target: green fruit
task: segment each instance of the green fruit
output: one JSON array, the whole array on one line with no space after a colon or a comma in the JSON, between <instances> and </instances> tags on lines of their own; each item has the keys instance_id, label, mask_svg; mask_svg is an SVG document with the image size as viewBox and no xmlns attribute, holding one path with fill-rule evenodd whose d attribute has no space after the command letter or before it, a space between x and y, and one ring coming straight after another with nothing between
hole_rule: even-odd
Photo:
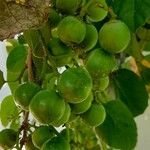
<instances>
[{"instance_id":1,"label":"green fruit","mask_svg":"<svg viewBox=\"0 0 150 150\"><path fill-rule=\"evenodd\" d=\"M99 90L103 91L108 87L109 83L109 76L104 77L100 78L98 82L99 82Z\"/></svg>"},{"instance_id":2,"label":"green fruit","mask_svg":"<svg viewBox=\"0 0 150 150\"><path fill-rule=\"evenodd\" d=\"M65 65L71 63L72 58L73 56L73 52L71 48L69 47L68 47L58 39L56 38L52 38L49 43L49 50L52 56L52 58L54 61L56 65L60 67Z\"/></svg>"},{"instance_id":3,"label":"green fruit","mask_svg":"<svg viewBox=\"0 0 150 150\"><path fill-rule=\"evenodd\" d=\"M130 41L130 32L126 24L123 22L119 20L112 20L104 24L100 30L99 35L99 42L102 47L103 48L107 51L111 53L118 53L124 51L127 47Z\"/></svg>"},{"instance_id":4,"label":"green fruit","mask_svg":"<svg viewBox=\"0 0 150 150\"><path fill-rule=\"evenodd\" d=\"M14 95L14 99L15 101L22 109L27 110L29 109L29 105L32 98L39 90L40 92L40 87L37 85L33 83L28 82L20 85L19 85L15 91Z\"/></svg>"},{"instance_id":5,"label":"green fruit","mask_svg":"<svg viewBox=\"0 0 150 150\"><path fill-rule=\"evenodd\" d=\"M79 103L86 99L91 91L92 87L92 81L91 77L87 71L83 68L70 68L66 70L61 74L61 75L58 81L58 89L60 93L65 100L70 103Z\"/></svg>"},{"instance_id":6,"label":"green fruit","mask_svg":"<svg viewBox=\"0 0 150 150\"><path fill-rule=\"evenodd\" d=\"M46 126L41 126L35 129L35 130L32 134L32 141L34 145L35 146L40 149L44 143L48 140L53 138L55 136L54 132L50 127Z\"/></svg>"},{"instance_id":7,"label":"green fruit","mask_svg":"<svg viewBox=\"0 0 150 150\"><path fill-rule=\"evenodd\" d=\"M70 108L69 104L66 103L65 112L64 113L60 119L55 121L51 123L53 126L58 127L66 123L67 122L68 122L71 112L71 108Z\"/></svg>"},{"instance_id":8,"label":"green fruit","mask_svg":"<svg viewBox=\"0 0 150 150\"><path fill-rule=\"evenodd\" d=\"M150 41L150 29L147 29L143 27L141 27L137 29L136 33L137 35L141 40Z\"/></svg>"},{"instance_id":9,"label":"green fruit","mask_svg":"<svg viewBox=\"0 0 150 150\"><path fill-rule=\"evenodd\" d=\"M97 30L94 25L90 24L86 24L86 34L84 39L81 43L82 48L86 51L88 51L92 49L96 44L98 39L98 34Z\"/></svg>"},{"instance_id":10,"label":"green fruit","mask_svg":"<svg viewBox=\"0 0 150 150\"><path fill-rule=\"evenodd\" d=\"M98 104L94 103L95 104L92 104L90 108L83 114L82 113L82 118L84 122L91 126L96 126L94 127L98 126L104 122L106 115L105 109L102 104Z\"/></svg>"},{"instance_id":11,"label":"green fruit","mask_svg":"<svg viewBox=\"0 0 150 150\"><path fill-rule=\"evenodd\" d=\"M53 90L42 90L39 92L33 97L29 106L30 111L37 121L44 124L48 124L56 120L60 119L63 114L65 110L65 103L62 97L59 96L58 93Z\"/></svg>"},{"instance_id":12,"label":"green fruit","mask_svg":"<svg viewBox=\"0 0 150 150\"><path fill-rule=\"evenodd\" d=\"M61 40L65 43L76 43L78 44L82 42L85 36L86 32L86 27L84 23L79 20L75 17L71 16L68 16L63 19L61 21L58 25L58 35Z\"/></svg>"},{"instance_id":13,"label":"green fruit","mask_svg":"<svg viewBox=\"0 0 150 150\"><path fill-rule=\"evenodd\" d=\"M38 148L36 148L33 144L31 137L30 135L27 139L26 143L25 144L25 149L28 150L38 150Z\"/></svg>"},{"instance_id":14,"label":"green fruit","mask_svg":"<svg viewBox=\"0 0 150 150\"><path fill-rule=\"evenodd\" d=\"M60 14L59 16L58 12L55 12L57 11L52 8L50 8L50 10L48 18L48 22L50 26L51 28L52 26L52 28L57 26L61 19Z\"/></svg>"},{"instance_id":15,"label":"green fruit","mask_svg":"<svg viewBox=\"0 0 150 150\"><path fill-rule=\"evenodd\" d=\"M106 0L96 0L92 2L87 9L87 14L90 21L94 22L98 22L104 19L107 15L108 11L108 7L105 1Z\"/></svg>"},{"instance_id":16,"label":"green fruit","mask_svg":"<svg viewBox=\"0 0 150 150\"><path fill-rule=\"evenodd\" d=\"M17 141L17 132L11 129L5 129L1 131L0 134L0 147L4 149L12 149L16 143Z\"/></svg>"},{"instance_id":17,"label":"green fruit","mask_svg":"<svg viewBox=\"0 0 150 150\"><path fill-rule=\"evenodd\" d=\"M87 59L86 63L86 67L89 72L94 78L98 78L106 76L113 71L116 67L117 63L114 56L104 51L99 48L92 50Z\"/></svg>"},{"instance_id":18,"label":"green fruit","mask_svg":"<svg viewBox=\"0 0 150 150\"><path fill-rule=\"evenodd\" d=\"M93 94L91 92L90 94L83 102L75 104L72 104L71 107L72 111L76 114L81 114L85 112L90 108L93 98Z\"/></svg>"},{"instance_id":19,"label":"green fruit","mask_svg":"<svg viewBox=\"0 0 150 150\"><path fill-rule=\"evenodd\" d=\"M70 14L75 14L76 10L79 8L81 1L82 0L56 0L56 8L63 13Z\"/></svg>"},{"instance_id":20,"label":"green fruit","mask_svg":"<svg viewBox=\"0 0 150 150\"><path fill-rule=\"evenodd\" d=\"M64 138L60 136L56 137L54 137L54 138L45 142L42 147L41 150L70 150L70 146L68 141Z\"/></svg>"}]
</instances>

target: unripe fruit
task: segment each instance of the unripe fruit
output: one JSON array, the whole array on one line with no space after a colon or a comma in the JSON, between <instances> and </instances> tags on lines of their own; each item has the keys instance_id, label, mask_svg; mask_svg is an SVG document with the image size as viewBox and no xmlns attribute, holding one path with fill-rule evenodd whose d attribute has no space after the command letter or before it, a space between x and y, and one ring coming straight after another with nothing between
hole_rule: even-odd
<instances>
[{"instance_id":1,"label":"unripe fruit","mask_svg":"<svg viewBox=\"0 0 150 150\"><path fill-rule=\"evenodd\" d=\"M49 43L49 50L52 56L53 60L54 60L56 65L60 67L70 63L72 59L73 55L72 49L69 47L68 47L58 39L56 38L52 38Z\"/></svg>"},{"instance_id":2,"label":"unripe fruit","mask_svg":"<svg viewBox=\"0 0 150 150\"><path fill-rule=\"evenodd\" d=\"M33 97L29 106L30 111L37 121L41 122L39 123L47 124L51 123L53 121L60 119L63 114L65 110L65 103L63 98L58 95L58 93L53 90L42 90L39 92Z\"/></svg>"},{"instance_id":3,"label":"unripe fruit","mask_svg":"<svg viewBox=\"0 0 150 150\"><path fill-rule=\"evenodd\" d=\"M4 149L12 149L16 143L17 141L17 132L11 129L5 129L1 131L0 134L0 147Z\"/></svg>"},{"instance_id":4,"label":"unripe fruit","mask_svg":"<svg viewBox=\"0 0 150 150\"><path fill-rule=\"evenodd\" d=\"M27 140L25 144L25 150L38 150L38 148L36 148L33 144L32 140L31 135L27 138Z\"/></svg>"},{"instance_id":5,"label":"unripe fruit","mask_svg":"<svg viewBox=\"0 0 150 150\"><path fill-rule=\"evenodd\" d=\"M90 109L83 114L82 113L82 118L84 122L85 122L89 125L92 126L96 126L94 127L98 126L104 122L106 115L105 109L102 104L97 104L95 103L91 105Z\"/></svg>"},{"instance_id":6,"label":"unripe fruit","mask_svg":"<svg viewBox=\"0 0 150 150\"><path fill-rule=\"evenodd\" d=\"M71 14L75 14L75 13L79 6L81 2L81 0L56 0L56 8L63 13Z\"/></svg>"},{"instance_id":7,"label":"unripe fruit","mask_svg":"<svg viewBox=\"0 0 150 150\"><path fill-rule=\"evenodd\" d=\"M100 30L99 35L99 42L102 47L103 48L107 51L111 53L118 53L124 51L127 47L130 41L130 32L127 26L124 22L117 20L112 20L104 24Z\"/></svg>"},{"instance_id":8,"label":"unripe fruit","mask_svg":"<svg viewBox=\"0 0 150 150\"><path fill-rule=\"evenodd\" d=\"M41 126L35 129L35 130L32 134L32 141L34 145L35 146L40 149L44 143L48 140L53 138L55 136L54 132L50 127L46 126Z\"/></svg>"},{"instance_id":9,"label":"unripe fruit","mask_svg":"<svg viewBox=\"0 0 150 150\"><path fill-rule=\"evenodd\" d=\"M27 110L29 109L29 104L33 96L39 91L40 91L40 87L37 85L33 83L28 82L20 85L19 85L15 91L14 95L14 99L15 101L22 109Z\"/></svg>"},{"instance_id":10,"label":"unripe fruit","mask_svg":"<svg viewBox=\"0 0 150 150\"><path fill-rule=\"evenodd\" d=\"M48 22L50 26L51 28L52 26L52 28L57 26L61 19L60 15L56 12L57 11L52 8L50 8L49 17L48 18Z\"/></svg>"},{"instance_id":11,"label":"unripe fruit","mask_svg":"<svg viewBox=\"0 0 150 150\"><path fill-rule=\"evenodd\" d=\"M91 91L92 87L92 81L91 77L88 72L88 71L83 68L70 68L66 70L61 74L61 75L58 81L58 89L60 93L65 100L70 103L79 103L86 99Z\"/></svg>"},{"instance_id":12,"label":"unripe fruit","mask_svg":"<svg viewBox=\"0 0 150 150\"><path fill-rule=\"evenodd\" d=\"M99 90L103 91L108 87L109 83L109 76L104 77L100 78L98 82L99 82Z\"/></svg>"},{"instance_id":13,"label":"unripe fruit","mask_svg":"<svg viewBox=\"0 0 150 150\"><path fill-rule=\"evenodd\" d=\"M61 118L60 119L55 121L51 123L53 126L58 127L66 123L69 119L71 113L71 109L69 105L69 104L66 103L65 110L65 111Z\"/></svg>"},{"instance_id":14,"label":"unripe fruit","mask_svg":"<svg viewBox=\"0 0 150 150\"><path fill-rule=\"evenodd\" d=\"M90 24L86 24L86 34L84 39L81 43L81 47L86 51L88 51L92 49L96 44L98 39L98 34L97 30L94 25Z\"/></svg>"},{"instance_id":15,"label":"unripe fruit","mask_svg":"<svg viewBox=\"0 0 150 150\"><path fill-rule=\"evenodd\" d=\"M73 113L77 114L81 114L85 112L90 108L93 98L93 94L91 92L90 94L85 100L80 103L74 104L71 105L71 110L72 108Z\"/></svg>"},{"instance_id":16,"label":"unripe fruit","mask_svg":"<svg viewBox=\"0 0 150 150\"><path fill-rule=\"evenodd\" d=\"M143 27L139 27L141 28L138 28L136 32L138 37L142 40L149 41L150 39L150 29L147 29ZM149 26L150 26L150 25L149 24Z\"/></svg>"},{"instance_id":17,"label":"unripe fruit","mask_svg":"<svg viewBox=\"0 0 150 150\"><path fill-rule=\"evenodd\" d=\"M70 145L68 141L64 138L60 136L56 136L58 137L55 137L52 139L45 142L42 147L41 150L70 150Z\"/></svg>"},{"instance_id":18,"label":"unripe fruit","mask_svg":"<svg viewBox=\"0 0 150 150\"><path fill-rule=\"evenodd\" d=\"M108 7L105 1L106 0L96 0L92 2L87 9L87 12L88 18L91 20L89 21L96 22L103 20L107 15L108 11Z\"/></svg>"},{"instance_id":19,"label":"unripe fruit","mask_svg":"<svg viewBox=\"0 0 150 150\"><path fill-rule=\"evenodd\" d=\"M92 76L94 78L98 78L106 76L113 71L116 67L117 63L114 56L106 52L99 48L92 50L87 59L86 63L86 67L89 72Z\"/></svg>"},{"instance_id":20,"label":"unripe fruit","mask_svg":"<svg viewBox=\"0 0 150 150\"><path fill-rule=\"evenodd\" d=\"M62 42L63 41L65 43L76 43L78 44L82 42L85 36L86 32L86 27L84 23L79 20L75 17L71 16L68 16L63 19L61 21L58 25L58 35Z\"/></svg>"}]
</instances>

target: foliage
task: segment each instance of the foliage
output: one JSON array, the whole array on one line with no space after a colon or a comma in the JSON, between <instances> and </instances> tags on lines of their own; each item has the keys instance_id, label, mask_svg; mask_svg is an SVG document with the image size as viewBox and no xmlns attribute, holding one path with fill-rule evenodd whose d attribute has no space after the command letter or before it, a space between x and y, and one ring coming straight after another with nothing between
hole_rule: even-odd
<instances>
[{"instance_id":1,"label":"foliage","mask_svg":"<svg viewBox=\"0 0 150 150\"><path fill-rule=\"evenodd\" d=\"M137 128L134 118L144 113L145 109L147 108L150 89L150 55L146 54L150 52L150 0L145 0L141 1L132 0L52 0L49 6L49 13L48 18L41 18L41 12L36 18L34 12L32 16L33 7L31 7L29 29L23 17L20 21L24 26L16 31L23 31L23 33L19 34L17 39L6 39L8 56L6 64L7 68L7 77L6 81L1 70L0 73L0 89L7 82L12 94L2 100L0 111L0 118L3 126L9 129L5 129L0 132L0 146L5 149L10 148L14 148L21 150L24 145L27 150L41 149L42 150L99 150L114 149L131 150L135 148L137 141ZM20 12L21 16L25 8L28 16L28 1L13 1L8 4L13 6L13 13L16 12L14 17L18 18L17 14ZM18 28L18 22L9 29L7 33L3 31L4 26L8 28L7 20L2 26L0 20L0 39L8 38L8 32L13 34L18 32L11 32L12 28ZM35 10L41 5L41 9L46 7L45 0L43 4L35 2ZM56 127L64 127L61 132L56 131ZM37 28L30 28L42 22ZM5 1L1 4L6 6L7 2ZM46 15L47 9L42 13ZM3 8L0 6L0 13Z\"/></svg>"}]
</instances>

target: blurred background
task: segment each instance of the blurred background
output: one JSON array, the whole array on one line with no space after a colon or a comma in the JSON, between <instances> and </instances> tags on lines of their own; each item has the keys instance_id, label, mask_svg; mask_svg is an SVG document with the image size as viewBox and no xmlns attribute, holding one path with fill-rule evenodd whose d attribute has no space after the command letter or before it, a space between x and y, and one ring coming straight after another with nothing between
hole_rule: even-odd
<instances>
[{"instance_id":1,"label":"blurred background","mask_svg":"<svg viewBox=\"0 0 150 150\"><path fill-rule=\"evenodd\" d=\"M150 106L149 106L143 115L140 116L136 118L135 119L137 123L138 133L138 142L136 148L133 150L149 150L150 148ZM5 78L6 76L6 63L7 55L4 43L2 42L0 42L0 70L2 70L4 74ZM10 91L7 85L8 84L5 84L0 91L0 102L2 101L4 97L10 94ZM0 130L4 129L3 128L0 122Z\"/></svg>"}]
</instances>

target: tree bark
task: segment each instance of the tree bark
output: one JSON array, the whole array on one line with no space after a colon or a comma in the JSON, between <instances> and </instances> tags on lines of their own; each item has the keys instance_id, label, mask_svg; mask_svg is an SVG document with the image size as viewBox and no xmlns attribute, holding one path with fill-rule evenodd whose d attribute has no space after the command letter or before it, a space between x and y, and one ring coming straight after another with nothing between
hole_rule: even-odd
<instances>
[{"instance_id":1,"label":"tree bark","mask_svg":"<svg viewBox=\"0 0 150 150\"><path fill-rule=\"evenodd\" d=\"M0 40L2 40L13 37L17 34L21 32L30 28L38 28L41 24L47 20L48 16L49 8L50 4L50 0L0 0Z\"/></svg>"}]
</instances>

